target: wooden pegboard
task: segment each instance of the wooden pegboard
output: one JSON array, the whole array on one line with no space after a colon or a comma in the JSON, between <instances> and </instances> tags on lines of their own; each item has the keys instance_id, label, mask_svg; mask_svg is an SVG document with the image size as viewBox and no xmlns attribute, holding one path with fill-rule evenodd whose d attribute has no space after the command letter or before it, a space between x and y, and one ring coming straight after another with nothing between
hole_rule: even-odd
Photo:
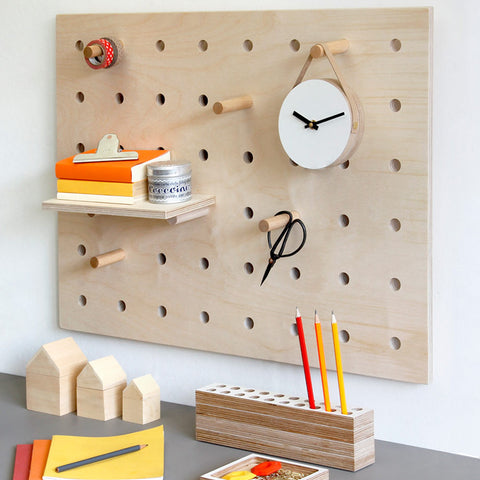
<instances>
[{"instance_id":1,"label":"wooden pegboard","mask_svg":"<svg viewBox=\"0 0 480 480\"><path fill-rule=\"evenodd\" d=\"M79 148L94 149L104 133L115 132L126 149L168 148L174 158L192 161L194 193L216 195L216 205L208 216L174 226L162 220L59 212L59 282L60 324L63 328L295 364L301 363L297 338L291 333L296 305L303 313L309 351L314 352L313 308L317 308L323 325L328 367L334 367L329 320L332 308L348 342L341 345L345 371L414 382L428 382L430 370L430 147L431 13L430 8L337 10L79 15L57 17L57 159L72 155ZM349 51L336 57L347 83L355 90L363 106L366 121L363 142L347 164L316 171L305 170L292 164L283 152L277 132L277 117L283 98L291 88L313 44L343 38L350 40ZM307 244L296 256L278 261L264 285L259 287L268 257L266 235L258 230L258 221L286 209L299 210L308 230ZM101 35L123 40L126 52L119 65L96 72L86 65L80 48ZM212 113L213 102L246 94L252 95L253 108L221 115ZM101 269L90 268L89 257L121 247L126 251L126 260ZM314 59L305 78L330 78L334 76L326 59Z\"/></svg>"}]
</instances>

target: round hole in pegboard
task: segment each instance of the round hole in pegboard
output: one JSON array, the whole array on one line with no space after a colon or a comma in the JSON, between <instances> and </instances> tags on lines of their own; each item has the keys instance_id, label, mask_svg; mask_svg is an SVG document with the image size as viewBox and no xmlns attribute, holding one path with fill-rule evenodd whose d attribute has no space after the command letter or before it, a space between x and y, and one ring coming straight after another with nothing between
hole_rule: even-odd
<instances>
[{"instance_id":1,"label":"round hole in pegboard","mask_svg":"<svg viewBox=\"0 0 480 480\"><path fill-rule=\"evenodd\" d=\"M243 159L246 164L251 164L253 161L253 154L249 151L245 151L243 155Z\"/></svg>"},{"instance_id":2,"label":"round hole in pegboard","mask_svg":"<svg viewBox=\"0 0 480 480\"><path fill-rule=\"evenodd\" d=\"M208 47L208 42L205 40L203 39L198 42L198 46L199 50L203 52L207 51Z\"/></svg>"},{"instance_id":3,"label":"round hole in pegboard","mask_svg":"<svg viewBox=\"0 0 480 480\"><path fill-rule=\"evenodd\" d=\"M158 262L160 265L164 265L165 264L167 259L166 260L166 255L163 253L159 253L157 259L158 257Z\"/></svg>"},{"instance_id":4,"label":"round hole in pegboard","mask_svg":"<svg viewBox=\"0 0 480 480\"><path fill-rule=\"evenodd\" d=\"M209 323L210 319L208 312L204 311L203 310L200 314L200 321L204 324L205 324Z\"/></svg>"},{"instance_id":5,"label":"round hole in pegboard","mask_svg":"<svg viewBox=\"0 0 480 480\"><path fill-rule=\"evenodd\" d=\"M251 274L254 272L254 267L252 263L248 262L247 261L244 265L244 269L246 273L250 275Z\"/></svg>"},{"instance_id":6,"label":"round hole in pegboard","mask_svg":"<svg viewBox=\"0 0 480 480\"><path fill-rule=\"evenodd\" d=\"M158 105L164 105L166 100L165 95L161 93L158 93L156 97L156 101Z\"/></svg>"},{"instance_id":7,"label":"round hole in pegboard","mask_svg":"<svg viewBox=\"0 0 480 480\"><path fill-rule=\"evenodd\" d=\"M198 98L199 104L204 107L208 105L209 100L207 95L203 94L201 94Z\"/></svg>"},{"instance_id":8,"label":"round hole in pegboard","mask_svg":"<svg viewBox=\"0 0 480 480\"><path fill-rule=\"evenodd\" d=\"M397 291L400 290L401 286L401 283L399 279L397 278L391 278L389 284L390 282L390 286L393 291Z\"/></svg>"},{"instance_id":9,"label":"round hole in pegboard","mask_svg":"<svg viewBox=\"0 0 480 480\"><path fill-rule=\"evenodd\" d=\"M389 165L392 172L399 172L402 166L400 160L399 160L395 158L391 160Z\"/></svg>"},{"instance_id":10,"label":"round hole in pegboard","mask_svg":"<svg viewBox=\"0 0 480 480\"><path fill-rule=\"evenodd\" d=\"M86 254L86 249L85 245L81 244L80 243L77 247L77 253L81 256L85 256Z\"/></svg>"},{"instance_id":11,"label":"round hole in pegboard","mask_svg":"<svg viewBox=\"0 0 480 480\"><path fill-rule=\"evenodd\" d=\"M346 330L340 330L339 333L339 340L343 343L348 343L350 339L350 335L348 331Z\"/></svg>"},{"instance_id":12,"label":"round hole in pegboard","mask_svg":"<svg viewBox=\"0 0 480 480\"><path fill-rule=\"evenodd\" d=\"M158 40L156 43L156 47L158 51L163 52L165 49L165 42L162 40Z\"/></svg>"},{"instance_id":13,"label":"round hole in pegboard","mask_svg":"<svg viewBox=\"0 0 480 480\"><path fill-rule=\"evenodd\" d=\"M201 149L199 152L199 158L203 161L207 161L209 156L208 151L205 149Z\"/></svg>"},{"instance_id":14,"label":"round hole in pegboard","mask_svg":"<svg viewBox=\"0 0 480 480\"><path fill-rule=\"evenodd\" d=\"M75 98L78 103L83 103L85 99L85 96L83 92L80 91L75 94Z\"/></svg>"},{"instance_id":15,"label":"round hole in pegboard","mask_svg":"<svg viewBox=\"0 0 480 480\"><path fill-rule=\"evenodd\" d=\"M200 268L203 270L207 270L209 267L209 261L206 257L202 257L200 260Z\"/></svg>"},{"instance_id":16,"label":"round hole in pegboard","mask_svg":"<svg viewBox=\"0 0 480 480\"><path fill-rule=\"evenodd\" d=\"M393 112L398 112L401 110L402 106L401 102L400 100L395 98L390 101L390 107Z\"/></svg>"},{"instance_id":17,"label":"round hole in pegboard","mask_svg":"<svg viewBox=\"0 0 480 480\"><path fill-rule=\"evenodd\" d=\"M167 310L165 306L161 305L158 308L158 314L161 318L165 318L167 314Z\"/></svg>"},{"instance_id":18,"label":"round hole in pegboard","mask_svg":"<svg viewBox=\"0 0 480 480\"><path fill-rule=\"evenodd\" d=\"M253 209L250 207L245 207L244 210L244 214L247 219L252 219L254 215Z\"/></svg>"},{"instance_id":19,"label":"round hole in pegboard","mask_svg":"<svg viewBox=\"0 0 480 480\"><path fill-rule=\"evenodd\" d=\"M82 143L77 143L76 147L76 151L79 153L83 153L85 150L85 145Z\"/></svg>"},{"instance_id":20,"label":"round hole in pegboard","mask_svg":"<svg viewBox=\"0 0 480 480\"><path fill-rule=\"evenodd\" d=\"M395 232L398 232L401 228L401 224L400 220L396 218L392 218L390 221L390 225L391 229Z\"/></svg>"},{"instance_id":21,"label":"round hole in pegboard","mask_svg":"<svg viewBox=\"0 0 480 480\"><path fill-rule=\"evenodd\" d=\"M292 279L297 280L301 277L301 273L299 269L296 267L292 267L290 271L290 275Z\"/></svg>"},{"instance_id":22,"label":"round hole in pegboard","mask_svg":"<svg viewBox=\"0 0 480 480\"><path fill-rule=\"evenodd\" d=\"M300 42L296 39L292 39L289 44L292 51L297 52L300 50Z\"/></svg>"},{"instance_id":23,"label":"round hole in pegboard","mask_svg":"<svg viewBox=\"0 0 480 480\"><path fill-rule=\"evenodd\" d=\"M292 324L291 323L290 330L290 334L293 336L298 336L298 328L296 323Z\"/></svg>"},{"instance_id":24,"label":"round hole in pegboard","mask_svg":"<svg viewBox=\"0 0 480 480\"><path fill-rule=\"evenodd\" d=\"M350 281L350 277L349 277L348 273L344 272L341 272L339 275L339 279L341 284L344 285L348 285Z\"/></svg>"},{"instance_id":25,"label":"round hole in pegboard","mask_svg":"<svg viewBox=\"0 0 480 480\"><path fill-rule=\"evenodd\" d=\"M341 214L339 217L338 222L339 220L339 225L342 227L346 227L349 225L350 221L349 217L345 214Z\"/></svg>"},{"instance_id":26,"label":"round hole in pegboard","mask_svg":"<svg viewBox=\"0 0 480 480\"><path fill-rule=\"evenodd\" d=\"M402 44L400 40L396 38L395 38L390 41L390 45L391 49L395 52L397 52L401 50Z\"/></svg>"},{"instance_id":27,"label":"round hole in pegboard","mask_svg":"<svg viewBox=\"0 0 480 480\"><path fill-rule=\"evenodd\" d=\"M344 170L348 169L350 165L350 161L348 160L346 160L346 161L340 164L339 167L340 169L344 169Z\"/></svg>"},{"instance_id":28,"label":"round hole in pegboard","mask_svg":"<svg viewBox=\"0 0 480 480\"><path fill-rule=\"evenodd\" d=\"M250 39L246 39L243 43L243 47L245 51L250 52L253 50L253 43Z\"/></svg>"},{"instance_id":29,"label":"round hole in pegboard","mask_svg":"<svg viewBox=\"0 0 480 480\"><path fill-rule=\"evenodd\" d=\"M254 328L254 322L252 318L250 317L246 317L244 321L244 327L248 330L250 330Z\"/></svg>"},{"instance_id":30,"label":"round hole in pegboard","mask_svg":"<svg viewBox=\"0 0 480 480\"><path fill-rule=\"evenodd\" d=\"M123 104L125 100L125 99L124 95L120 92L117 92L115 95L115 99L118 105L119 104Z\"/></svg>"},{"instance_id":31,"label":"round hole in pegboard","mask_svg":"<svg viewBox=\"0 0 480 480\"><path fill-rule=\"evenodd\" d=\"M75 46L76 50L81 51L83 51L84 47L84 45L83 41L79 40L77 40L75 44Z\"/></svg>"},{"instance_id":32,"label":"round hole in pegboard","mask_svg":"<svg viewBox=\"0 0 480 480\"><path fill-rule=\"evenodd\" d=\"M389 342L390 348L392 348L394 350L399 350L401 347L401 342L399 338L394 336L395 337L391 337Z\"/></svg>"},{"instance_id":33,"label":"round hole in pegboard","mask_svg":"<svg viewBox=\"0 0 480 480\"><path fill-rule=\"evenodd\" d=\"M87 302L87 300L86 296L82 295L80 295L78 299L78 301L79 305L83 307L86 306Z\"/></svg>"},{"instance_id":34,"label":"round hole in pegboard","mask_svg":"<svg viewBox=\"0 0 480 480\"><path fill-rule=\"evenodd\" d=\"M121 300L119 300L117 305L118 309L120 312L124 312L126 309L126 305L125 301Z\"/></svg>"}]
</instances>

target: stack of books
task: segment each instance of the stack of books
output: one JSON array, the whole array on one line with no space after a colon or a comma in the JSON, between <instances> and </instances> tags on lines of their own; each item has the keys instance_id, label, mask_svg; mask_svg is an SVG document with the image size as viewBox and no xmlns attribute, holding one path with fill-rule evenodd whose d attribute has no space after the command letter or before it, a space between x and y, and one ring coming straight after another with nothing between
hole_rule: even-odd
<instances>
[{"instance_id":1,"label":"stack of books","mask_svg":"<svg viewBox=\"0 0 480 480\"><path fill-rule=\"evenodd\" d=\"M54 480L58 479L71 480L76 479L87 480L120 479L127 480L131 479L140 480L162 480L164 472L164 430L162 425L151 428L122 435L105 437L88 437L61 435L55 435L50 439L33 440L33 444L20 444L16 446L13 480Z\"/></svg>"},{"instance_id":2,"label":"stack of books","mask_svg":"<svg viewBox=\"0 0 480 480\"><path fill-rule=\"evenodd\" d=\"M73 163L74 156L63 159L56 163L55 172L57 180L57 199L72 201L80 201L123 204L133 204L137 201L147 199L148 192L146 164L158 161L166 161L170 159L170 152L166 150L138 150L138 160L120 160L85 163ZM94 149L85 153L95 153Z\"/></svg>"}]
</instances>

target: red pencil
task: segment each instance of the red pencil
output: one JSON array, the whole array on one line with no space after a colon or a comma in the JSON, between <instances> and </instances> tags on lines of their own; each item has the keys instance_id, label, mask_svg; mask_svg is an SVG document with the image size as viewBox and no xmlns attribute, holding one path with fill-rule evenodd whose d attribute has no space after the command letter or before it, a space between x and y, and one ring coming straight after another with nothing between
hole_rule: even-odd
<instances>
[{"instance_id":1,"label":"red pencil","mask_svg":"<svg viewBox=\"0 0 480 480\"><path fill-rule=\"evenodd\" d=\"M311 409L315 409L315 403L312 384L309 365L304 332L303 328L303 324L298 307L297 306L296 313L296 322L298 333L303 364L306 383L307 391L308 395L309 405Z\"/></svg>"}]
</instances>

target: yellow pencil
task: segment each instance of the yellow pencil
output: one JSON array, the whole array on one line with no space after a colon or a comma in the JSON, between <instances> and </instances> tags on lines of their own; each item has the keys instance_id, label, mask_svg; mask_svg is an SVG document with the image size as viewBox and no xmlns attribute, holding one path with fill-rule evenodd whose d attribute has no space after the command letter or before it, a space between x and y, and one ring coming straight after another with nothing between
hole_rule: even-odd
<instances>
[{"instance_id":1,"label":"yellow pencil","mask_svg":"<svg viewBox=\"0 0 480 480\"><path fill-rule=\"evenodd\" d=\"M315 325L317 345L321 376L323 392L325 408L326 411L330 412L331 410L328 387L326 365L322 334L321 330L321 326L316 309L315 311Z\"/></svg>"},{"instance_id":2,"label":"yellow pencil","mask_svg":"<svg viewBox=\"0 0 480 480\"><path fill-rule=\"evenodd\" d=\"M332 310L331 319L332 331L336 364L338 384L339 388L340 399L341 407L341 413L346 414L348 413L346 404L344 382L343 375L343 370L341 357L339 337L338 332L338 328L335 316Z\"/></svg>"}]
</instances>

